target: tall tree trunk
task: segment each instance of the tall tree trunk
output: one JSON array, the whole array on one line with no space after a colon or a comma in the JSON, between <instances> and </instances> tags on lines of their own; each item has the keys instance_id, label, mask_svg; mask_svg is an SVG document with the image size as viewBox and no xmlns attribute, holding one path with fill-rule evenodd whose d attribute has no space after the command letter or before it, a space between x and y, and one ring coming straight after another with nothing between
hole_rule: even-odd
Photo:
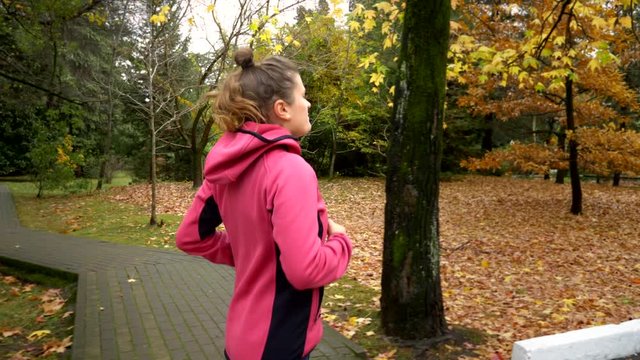
<instances>
[{"instance_id":1,"label":"tall tree trunk","mask_svg":"<svg viewBox=\"0 0 640 360\"><path fill-rule=\"evenodd\" d=\"M329 171L329 178L333 178L334 177L335 167L335 163L337 155L337 145L336 130L333 126L331 129L332 140L331 145L331 153Z\"/></svg>"},{"instance_id":2,"label":"tall tree trunk","mask_svg":"<svg viewBox=\"0 0 640 360\"><path fill-rule=\"evenodd\" d=\"M101 190L105 177L107 183L111 183L112 176L107 176L107 168L111 155L113 124L114 102L113 96L114 76L117 76L115 71L117 52L117 46L121 38L125 22L120 18L120 25L116 34L113 39L113 42L111 48L111 61L109 65L108 79L107 100L108 111L107 112L107 127L103 147L103 151L98 180L96 190ZM129 1L125 1L123 14L126 14L129 6ZM107 3L109 7L111 5Z\"/></svg>"},{"instance_id":3,"label":"tall tree trunk","mask_svg":"<svg viewBox=\"0 0 640 360\"><path fill-rule=\"evenodd\" d=\"M569 138L569 167L571 182L572 194L571 213L575 215L582 213L582 196L581 185L578 166L578 145L574 135ZM566 107L567 129L573 133L575 130L575 125L573 105L573 82L570 76L567 76L565 80L566 92Z\"/></svg>"},{"instance_id":4,"label":"tall tree trunk","mask_svg":"<svg viewBox=\"0 0 640 360\"><path fill-rule=\"evenodd\" d=\"M439 190L439 177L442 147L442 127L445 93L445 76L449 34L450 2L446 0L435 0L424 2L417 0L407 0L399 65L399 78L394 103L393 128L388 151L388 170L386 182L386 197L381 306L383 328L388 335L411 339L439 337L446 332L446 324L442 297L440 273L439 218L438 202Z\"/></svg>"},{"instance_id":5,"label":"tall tree trunk","mask_svg":"<svg viewBox=\"0 0 640 360\"><path fill-rule=\"evenodd\" d=\"M112 138L113 110L113 102L112 85L110 85L108 91L108 101L107 122L107 126L103 148L103 157L101 161L100 170L96 190L102 190L103 180L106 176L108 163L111 155ZM107 181L108 183L111 181Z\"/></svg>"},{"instance_id":6,"label":"tall tree trunk","mask_svg":"<svg viewBox=\"0 0 640 360\"><path fill-rule=\"evenodd\" d=\"M191 143L192 161L193 187L195 189L199 188L202 184L203 179L202 158L202 153L199 149L195 140Z\"/></svg>"},{"instance_id":7,"label":"tall tree trunk","mask_svg":"<svg viewBox=\"0 0 640 360\"><path fill-rule=\"evenodd\" d=\"M149 93L149 125L151 140L150 138L151 146L151 161L150 172L151 194L151 212L149 224L152 225L157 225L157 216L156 212L157 198L156 187L157 183L156 142L155 121L154 90L153 78L155 71L149 74L149 83L148 87Z\"/></svg>"},{"instance_id":8,"label":"tall tree trunk","mask_svg":"<svg viewBox=\"0 0 640 360\"><path fill-rule=\"evenodd\" d=\"M566 132L562 129L560 129L560 131L558 135L558 148L563 152L567 151L566 150ZM564 180L566 176L567 172L566 169L558 169L556 174L556 178L555 183L558 184L564 184Z\"/></svg>"},{"instance_id":9,"label":"tall tree trunk","mask_svg":"<svg viewBox=\"0 0 640 360\"><path fill-rule=\"evenodd\" d=\"M495 118L495 114L491 113L484 116L484 128L482 140L481 145L481 150L484 152L489 152L493 150L493 122Z\"/></svg>"}]
</instances>

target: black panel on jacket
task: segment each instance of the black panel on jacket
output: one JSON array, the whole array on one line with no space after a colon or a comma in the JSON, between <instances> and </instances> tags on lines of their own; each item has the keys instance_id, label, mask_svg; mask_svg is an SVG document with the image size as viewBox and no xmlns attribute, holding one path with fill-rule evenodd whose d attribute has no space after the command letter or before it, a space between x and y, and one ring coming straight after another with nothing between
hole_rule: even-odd
<instances>
[{"instance_id":1,"label":"black panel on jacket","mask_svg":"<svg viewBox=\"0 0 640 360\"><path fill-rule=\"evenodd\" d=\"M215 233L216 227L222 223L222 219L219 210L218 206L213 197L211 196L205 200L205 204L200 214L198 221L198 229L200 240L203 240L207 237Z\"/></svg>"},{"instance_id":2,"label":"black panel on jacket","mask_svg":"<svg viewBox=\"0 0 640 360\"><path fill-rule=\"evenodd\" d=\"M303 356L304 348L310 315L313 290L296 290L290 283L286 277L283 270L279 259L280 255L280 251L276 244L276 291L272 313L272 318L263 355L261 360L300 360Z\"/></svg>"}]
</instances>

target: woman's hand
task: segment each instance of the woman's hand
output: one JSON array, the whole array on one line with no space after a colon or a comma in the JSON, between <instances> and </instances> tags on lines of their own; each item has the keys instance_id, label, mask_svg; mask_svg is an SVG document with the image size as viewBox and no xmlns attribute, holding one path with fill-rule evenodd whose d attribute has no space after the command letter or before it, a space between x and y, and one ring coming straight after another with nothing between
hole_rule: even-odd
<instances>
[{"instance_id":1,"label":"woman's hand","mask_svg":"<svg viewBox=\"0 0 640 360\"><path fill-rule=\"evenodd\" d=\"M336 233L339 233L346 234L346 230L344 226L341 225L336 223L330 219L328 221L328 235L330 236Z\"/></svg>"}]
</instances>

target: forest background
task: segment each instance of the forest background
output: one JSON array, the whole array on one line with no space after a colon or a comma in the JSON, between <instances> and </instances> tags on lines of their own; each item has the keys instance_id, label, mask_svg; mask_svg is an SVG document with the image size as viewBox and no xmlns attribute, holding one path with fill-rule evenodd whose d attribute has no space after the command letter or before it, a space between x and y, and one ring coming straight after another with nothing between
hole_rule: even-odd
<instances>
[{"instance_id":1,"label":"forest background","mask_svg":"<svg viewBox=\"0 0 640 360\"><path fill-rule=\"evenodd\" d=\"M32 174L41 191L69 185L73 178L99 178L98 189L118 170L129 169L139 181L184 180L200 186L203 158L218 136L206 97L233 67L231 56L238 46L252 45L258 58L271 54L281 54L298 61L311 105L312 133L302 139L303 154L321 176L375 176L384 174L403 5L401 1L318 1L309 9L309 1L238 1L235 6L174 0L72 1L4 1L1 8L0 113L0 175ZM640 14L635 1L453 1L442 168L444 175L467 169L557 176L556 182L564 181L572 157L582 173L604 177L634 176L640 171L638 101L640 74L638 25ZM202 33L205 18L210 49L203 53L191 52L192 34Z\"/></svg>"}]
</instances>

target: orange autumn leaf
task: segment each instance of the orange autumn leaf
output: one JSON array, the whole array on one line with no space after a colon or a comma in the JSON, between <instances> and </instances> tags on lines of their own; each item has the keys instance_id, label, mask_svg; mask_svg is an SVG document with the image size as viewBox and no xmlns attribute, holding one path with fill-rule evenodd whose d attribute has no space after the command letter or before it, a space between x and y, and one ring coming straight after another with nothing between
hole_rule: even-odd
<instances>
[{"instance_id":1,"label":"orange autumn leaf","mask_svg":"<svg viewBox=\"0 0 640 360\"><path fill-rule=\"evenodd\" d=\"M69 346L73 345L71 340L72 336L68 336L68 337L62 340L53 340L43 345L43 352L42 356L46 356L51 355L57 353L64 353Z\"/></svg>"},{"instance_id":2,"label":"orange autumn leaf","mask_svg":"<svg viewBox=\"0 0 640 360\"><path fill-rule=\"evenodd\" d=\"M11 276L3 276L3 282L8 285L14 284L18 282L18 281L15 277Z\"/></svg>"},{"instance_id":3,"label":"orange autumn leaf","mask_svg":"<svg viewBox=\"0 0 640 360\"><path fill-rule=\"evenodd\" d=\"M57 299L52 301L48 302L42 304L43 311L45 316L49 316L54 314L60 310L65 304L65 301L61 299Z\"/></svg>"},{"instance_id":4,"label":"orange autumn leaf","mask_svg":"<svg viewBox=\"0 0 640 360\"><path fill-rule=\"evenodd\" d=\"M4 338L11 337L13 336L22 334L22 329L20 328L15 328L13 329L7 328L1 330L1 333Z\"/></svg>"}]
</instances>

